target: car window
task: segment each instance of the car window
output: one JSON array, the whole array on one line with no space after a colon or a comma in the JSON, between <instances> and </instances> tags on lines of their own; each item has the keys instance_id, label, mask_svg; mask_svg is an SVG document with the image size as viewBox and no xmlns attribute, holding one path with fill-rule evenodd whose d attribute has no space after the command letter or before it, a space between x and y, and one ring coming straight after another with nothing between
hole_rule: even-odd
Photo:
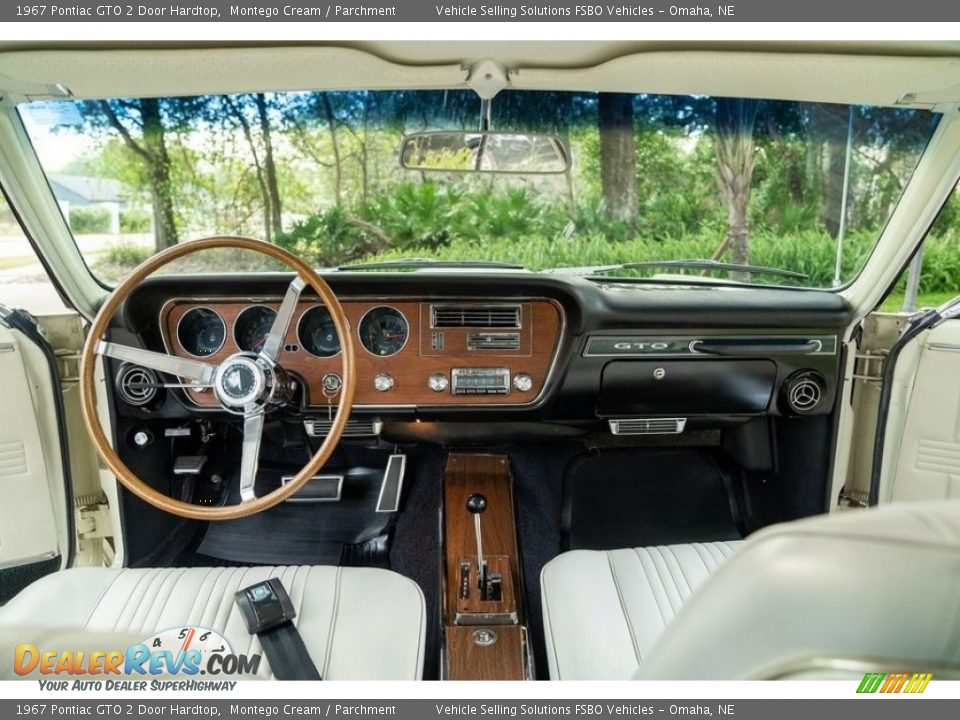
<instances>
[{"instance_id":1,"label":"car window","mask_svg":"<svg viewBox=\"0 0 960 720\"><path fill-rule=\"evenodd\" d=\"M570 153L569 174L435 172L428 157L413 171L399 162L403 137L426 130L476 131L481 107L473 90L257 93L239 95L29 103L19 108L52 190L87 262L98 276L111 282L156 250L187 239L214 234L239 234L265 239L292 250L319 267L407 258L504 261L532 270L702 259L788 271L776 274L712 268L712 279L835 288L854 278L866 260L935 129L939 115L923 110L760 99L590 92L503 91L492 102L489 119L494 130L549 134ZM702 277L705 270L659 266L602 271L635 279L655 275ZM233 265L228 257L209 260L209 270ZM468 156L486 143L460 148Z\"/></svg>"},{"instance_id":2,"label":"car window","mask_svg":"<svg viewBox=\"0 0 960 720\"><path fill-rule=\"evenodd\" d=\"M9 308L20 308L25 309L36 315L60 312L64 311L66 307L60 297L3 195L0 193L0 303Z\"/></svg>"},{"instance_id":3,"label":"car window","mask_svg":"<svg viewBox=\"0 0 960 720\"><path fill-rule=\"evenodd\" d=\"M912 261L901 275L891 292L884 300L881 309L888 312L912 312L920 308L937 307L960 295L960 185L951 195Z\"/></svg>"}]
</instances>

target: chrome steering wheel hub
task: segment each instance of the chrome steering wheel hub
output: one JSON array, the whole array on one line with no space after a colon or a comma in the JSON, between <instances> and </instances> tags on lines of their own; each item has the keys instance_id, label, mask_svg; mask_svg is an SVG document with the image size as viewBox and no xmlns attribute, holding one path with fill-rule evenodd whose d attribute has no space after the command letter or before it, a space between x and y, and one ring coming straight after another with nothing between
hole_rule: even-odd
<instances>
[{"instance_id":1,"label":"chrome steering wheel hub","mask_svg":"<svg viewBox=\"0 0 960 720\"><path fill-rule=\"evenodd\" d=\"M286 375L279 366L269 362L260 356L250 353L239 353L229 357L218 366L213 381L214 391L220 403L225 409L236 412L242 412L253 406L262 407L279 403L288 398L292 391L292 387Z\"/></svg>"}]
</instances>

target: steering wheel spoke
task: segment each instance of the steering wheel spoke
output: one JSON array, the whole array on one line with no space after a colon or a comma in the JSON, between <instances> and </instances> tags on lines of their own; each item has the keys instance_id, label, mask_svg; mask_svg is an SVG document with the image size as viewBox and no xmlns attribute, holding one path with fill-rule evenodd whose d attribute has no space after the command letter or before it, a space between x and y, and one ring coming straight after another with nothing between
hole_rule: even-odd
<instances>
[{"instance_id":1,"label":"steering wheel spoke","mask_svg":"<svg viewBox=\"0 0 960 720\"><path fill-rule=\"evenodd\" d=\"M254 488L258 466L260 448L265 416L264 409L260 406L247 406L244 413L243 436L240 475L240 495L241 503L247 503L256 499Z\"/></svg>"},{"instance_id":2,"label":"steering wheel spoke","mask_svg":"<svg viewBox=\"0 0 960 720\"><path fill-rule=\"evenodd\" d=\"M96 347L97 354L119 360L124 361L191 380L193 383L192 387L207 387L212 386L216 371L216 366L200 361L187 359L134 347L102 341Z\"/></svg>"},{"instance_id":3,"label":"steering wheel spoke","mask_svg":"<svg viewBox=\"0 0 960 720\"><path fill-rule=\"evenodd\" d=\"M331 456L346 427L356 389L354 343L345 340L339 358L342 382L329 432L299 472L285 484L258 496L255 487L266 413L288 401L288 386L280 358L304 290L309 286L329 312L339 338L350 338L350 323L336 295L323 278L308 264L276 245L241 237L216 236L177 244L150 257L127 275L107 298L91 324L81 357L80 372L81 407L87 429L104 464L130 492L157 508L184 518L203 520L232 520L272 508L294 494L315 476ZM202 250L225 248L256 252L283 263L296 273L282 300L261 352L255 358L248 352L238 352L214 364L201 360L174 356L105 341L114 315L132 296L133 289L148 276L174 260ZM97 356L130 362L174 377L158 379L157 386L178 387L177 379L187 388L211 387L222 410L243 414L243 434L239 462L239 502L228 505L198 505L165 494L140 477L123 462L102 420L102 409L98 405Z\"/></svg>"},{"instance_id":4,"label":"steering wheel spoke","mask_svg":"<svg viewBox=\"0 0 960 720\"><path fill-rule=\"evenodd\" d=\"M264 342L260 355L274 364L278 361L289 328L302 292L306 288L306 283L298 274L290 284L279 308L270 330Z\"/></svg>"}]
</instances>

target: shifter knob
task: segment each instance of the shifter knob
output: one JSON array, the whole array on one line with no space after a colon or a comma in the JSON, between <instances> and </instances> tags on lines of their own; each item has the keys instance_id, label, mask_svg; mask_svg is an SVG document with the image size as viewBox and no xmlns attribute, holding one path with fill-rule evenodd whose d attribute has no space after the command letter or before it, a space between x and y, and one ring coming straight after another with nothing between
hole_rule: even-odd
<instances>
[{"instance_id":1,"label":"shifter knob","mask_svg":"<svg viewBox=\"0 0 960 720\"><path fill-rule=\"evenodd\" d=\"M478 515L483 513L487 506L487 500L483 494L473 494L468 499L466 503L466 508L471 514Z\"/></svg>"}]
</instances>

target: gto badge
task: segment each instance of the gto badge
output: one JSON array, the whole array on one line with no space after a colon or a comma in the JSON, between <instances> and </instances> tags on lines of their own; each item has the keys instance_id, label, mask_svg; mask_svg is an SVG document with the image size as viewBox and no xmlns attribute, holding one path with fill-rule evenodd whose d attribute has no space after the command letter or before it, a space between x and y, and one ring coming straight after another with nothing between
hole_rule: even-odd
<instances>
[{"instance_id":1,"label":"gto badge","mask_svg":"<svg viewBox=\"0 0 960 720\"><path fill-rule=\"evenodd\" d=\"M670 343L661 341L657 342L616 342L614 345L615 349L627 351L664 351L670 349Z\"/></svg>"}]
</instances>

